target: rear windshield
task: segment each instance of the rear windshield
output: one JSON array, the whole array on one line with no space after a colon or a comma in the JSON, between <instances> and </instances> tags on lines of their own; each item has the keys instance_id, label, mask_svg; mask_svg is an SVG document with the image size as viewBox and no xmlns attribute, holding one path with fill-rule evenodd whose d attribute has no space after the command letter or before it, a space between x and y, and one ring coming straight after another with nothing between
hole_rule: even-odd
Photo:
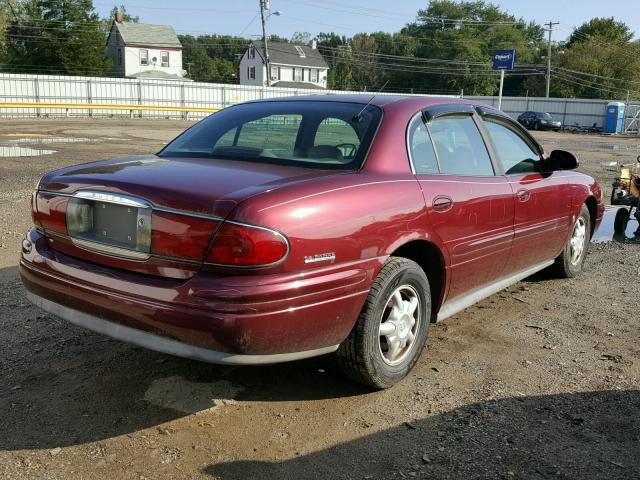
<instances>
[{"instance_id":1,"label":"rear windshield","mask_svg":"<svg viewBox=\"0 0 640 480\"><path fill-rule=\"evenodd\" d=\"M326 169L358 169L362 164L381 118L381 111L378 107L352 103L308 101L270 101L242 104L228 108L210 116L188 130L165 147L159 155L163 157L199 157L289 165Z\"/></svg>"}]
</instances>

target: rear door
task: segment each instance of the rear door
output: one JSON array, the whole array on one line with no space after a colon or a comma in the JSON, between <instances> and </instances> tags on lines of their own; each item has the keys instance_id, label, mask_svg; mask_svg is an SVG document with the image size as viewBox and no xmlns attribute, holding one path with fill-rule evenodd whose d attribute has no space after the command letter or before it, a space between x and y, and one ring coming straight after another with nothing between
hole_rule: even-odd
<instances>
[{"instance_id":1,"label":"rear door","mask_svg":"<svg viewBox=\"0 0 640 480\"><path fill-rule=\"evenodd\" d=\"M495 281L501 277L510 252L513 232L513 194L506 179L493 163L478 127L479 118L471 107L464 105L443 106L427 112L424 117L416 116L410 126L408 140L414 172L422 188L433 233L445 247L450 262L448 300L454 299Z\"/></svg>"},{"instance_id":2,"label":"rear door","mask_svg":"<svg viewBox=\"0 0 640 480\"><path fill-rule=\"evenodd\" d=\"M495 116L485 116L483 123L511 189L515 205L514 234L512 254L505 273L516 273L538 265L556 257L563 247L572 222L570 197L566 192L567 178L560 172L544 172L540 146L514 122L506 118Z\"/></svg>"}]
</instances>

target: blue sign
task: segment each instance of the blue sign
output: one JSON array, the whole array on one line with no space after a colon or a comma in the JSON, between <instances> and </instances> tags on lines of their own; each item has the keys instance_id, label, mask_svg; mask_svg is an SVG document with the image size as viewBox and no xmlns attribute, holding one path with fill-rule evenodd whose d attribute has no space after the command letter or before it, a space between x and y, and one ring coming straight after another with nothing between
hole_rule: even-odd
<instances>
[{"instance_id":1,"label":"blue sign","mask_svg":"<svg viewBox=\"0 0 640 480\"><path fill-rule=\"evenodd\" d=\"M493 59L493 70L513 70L515 65L516 54L516 50L498 50L494 52Z\"/></svg>"}]
</instances>

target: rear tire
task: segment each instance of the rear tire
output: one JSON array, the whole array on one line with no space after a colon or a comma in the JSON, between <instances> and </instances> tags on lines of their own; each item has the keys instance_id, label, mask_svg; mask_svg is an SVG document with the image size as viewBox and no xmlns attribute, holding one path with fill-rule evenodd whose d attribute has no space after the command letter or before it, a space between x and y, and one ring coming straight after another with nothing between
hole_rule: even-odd
<instances>
[{"instance_id":1,"label":"rear tire","mask_svg":"<svg viewBox=\"0 0 640 480\"><path fill-rule=\"evenodd\" d=\"M431 299L429 282L422 268L416 263L408 259L392 256L385 264L374 281L367 299L356 323L348 337L341 345L337 353L338 360L345 374L355 381L377 389L389 388L407 376L417 362L427 338L431 314Z\"/></svg>"},{"instance_id":2,"label":"rear tire","mask_svg":"<svg viewBox=\"0 0 640 480\"><path fill-rule=\"evenodd\" d=\"M630 218L630 211L625 208L619 208L615 216L614 221L614 232L618 234L624 234L626 230L627 225Z\"/></svg>"},{"instance_id":3,"label":"rear tire","mask_svg":"<svg viewBox=\"0 0 640 480\"><path fill-rule=\"evenodd\" d=\"M563 278L572 278L582 271L585 258L587 253L591 235L591 219L589 211L586 205L583 205L579 215L574 224L571 235L561 254L556 258L553 267L557 275Z\"/></svg>"}]
</instances>

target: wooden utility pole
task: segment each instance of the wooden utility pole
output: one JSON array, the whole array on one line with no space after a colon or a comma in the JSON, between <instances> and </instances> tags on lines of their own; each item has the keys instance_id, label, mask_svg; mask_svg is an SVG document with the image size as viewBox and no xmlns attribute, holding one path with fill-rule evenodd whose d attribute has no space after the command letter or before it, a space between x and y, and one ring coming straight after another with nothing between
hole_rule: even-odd
<instances>
[{"instance_id":1,"label":"wooden utility pole","mask_svg":"<svg viewBox=\"0 0 640 480\"><path fill-rule=\"evenodd\" d=\"M266 81L267 86L271 86L270 71L270 66L267 35L266 26L266 21L265 10L269 10L269 0L259 0L260 6L260 12L262 25L263 39L264 54L266 69Z\"/></svg>"},{"instance_id":2,"label":"wooden utility pole","mask_svg":"<svg viewBox=\"0 0 640 480\"><path fill-rule=\"evenodd\" d=\"M548 26L548 45L547 64L546 87L546 98L550 98L551 69L552 42L552 33L554 30L554 26L559 25L559 22L550 21L546 26Z\"/></svg>"}]
</instances>

